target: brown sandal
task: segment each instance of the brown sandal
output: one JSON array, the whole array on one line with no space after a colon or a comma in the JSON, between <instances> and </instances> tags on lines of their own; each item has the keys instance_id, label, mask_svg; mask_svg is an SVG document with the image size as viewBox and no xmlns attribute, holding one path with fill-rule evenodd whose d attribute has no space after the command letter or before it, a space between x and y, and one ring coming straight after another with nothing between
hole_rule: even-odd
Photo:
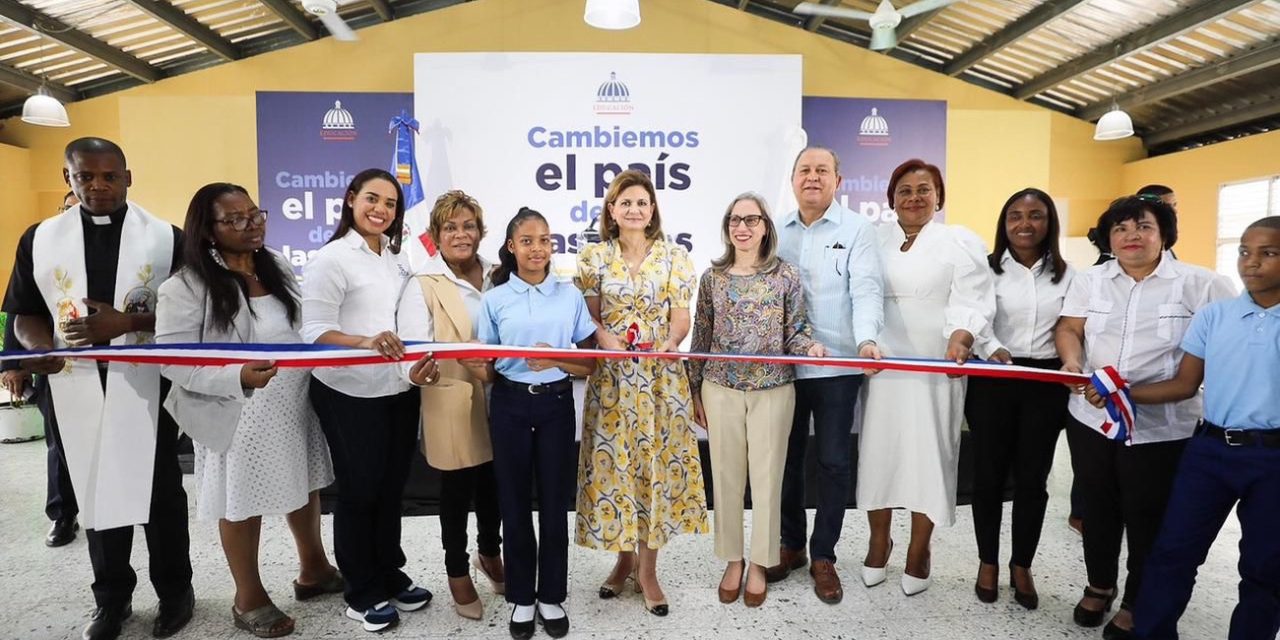
<instances>
[{"instance_id":1,"label":"brown sandal","mask_svg":"<svg viewBox=\"0 0 1280 640\"><path fill-rule=\"evenodd\" d=\"M241 614L233 604L232 611L234 625L238 628L248 631L258 638L274 638L286 636L292 634L295 629L295 621L273 604L269 604Z\"/></svg>"}]
</instances>

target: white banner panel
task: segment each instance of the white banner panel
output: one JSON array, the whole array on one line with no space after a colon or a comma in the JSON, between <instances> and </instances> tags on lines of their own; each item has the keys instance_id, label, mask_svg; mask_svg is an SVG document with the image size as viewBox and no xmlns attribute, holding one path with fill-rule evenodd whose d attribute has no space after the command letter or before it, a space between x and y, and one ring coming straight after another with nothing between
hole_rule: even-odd
<instances>
[{"instance_id":1,"label":"white banner panel","mask_svg":"<svg viewBox=\"0 0 1280 640\"><path fill-rule=\"evenodd\" d=\"M556 272L563 278L573 273L582 233L600 211L611 178L626 167L645 170L655 182L664 230L671 240L689 249L699 271L723 252L718 222L732 197L744 191L758 191L770 202L776 215L794 208L788 179L793 158L805 142L801 124L801 56L792 55L691 55L572 53L435 53L415 55L415 116L421 124L416 155L425 186L426 201L409 212L414 235L427 227L425 217L434 199L447 189L459 188L479 199L489 230L480 253L495 259L508 221L522 205L541 211L548 219L556 242Z\"/></svg>"}]
</instances>

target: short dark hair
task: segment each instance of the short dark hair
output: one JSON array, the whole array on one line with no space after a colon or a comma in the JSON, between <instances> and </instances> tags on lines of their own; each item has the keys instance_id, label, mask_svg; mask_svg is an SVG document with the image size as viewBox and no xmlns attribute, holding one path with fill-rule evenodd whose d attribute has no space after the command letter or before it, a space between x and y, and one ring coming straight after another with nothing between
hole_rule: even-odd
<instances>
[{"instance_id":1,"label":"short dark hair","mask_svg":"<svg viewBox=\"0 0 1280 640\"><path fill-rule=\"evenodd\" d=\"M1148 211L1153 215L1159 227L1164 250L1176 244L1177 236L1176 218L1172 208L1164 202L1144 199L1137 196L1126 196L1114 200L1098 219L1096 228L1101 238L1109 239L1112 228L1121 222L1140 220Z\"/></svg>"},{"instance_id":2,"label":"short dark hair","mask_svg":"<svg viewBox=\"0 0 1280 640\"><path fill-rule=\"evenodd\" d=\"M1174 193L1173 189L1167 186L1159 184L1151 184L1144 186L1137 191L1137 195L1147 195L1160 197Z\"/></svg>"},{"instance_id":3,"label":"short dark hair","mask_svg":"<svg viewBox=\"0 0 1280 640\"><path fill-rule=\"evenodd\" d=\"M74 140L67 144L64 151L64 158L67 163L72 162L75 154L111 153L117 156L127 169L127 161L123 150L115 143L107 139L95 137L83 137Z\"/></svg>"},{"instance_id":4,"label":"short dark hair","mask_svg":"<svg viewBox=\"0 0 1280 640\"><path fill-rule=\"evenodd\" d=\"M800 151L795 157L791 174L794 175L800 158L806 153L810 151L822 151L830 154L833 160L833 170L838 176L840 172L840 160L836 151L830 147L819 145L809 145Z\"/></svg>"},{"instance_id":5,"label":"short dark hair","mask_svg":"<svg viewBox=\"0 0 1280 640\"><path fill-rule=\"evenodd\" d=\"M932 177L938 196L937 207L942 208L945 203L945 187L941 171L937 166L913 157L900 165L894 170L888 183L887 200L891 209L896 208L894 195L896 184L908 173L921 170L928 172Z\"/></svg>"},{"instance_id":6,"label":"short dark hair","mask_svg":"<svg viewBox=\"0 0 1280 640\"><path fill-rule=\"evenodd\" d=\"M1256 220L1246 227L1245 232L1254 229L1268 229L1280 231L1280 215L1271 215Z\"/></svg>"}]
</instances>

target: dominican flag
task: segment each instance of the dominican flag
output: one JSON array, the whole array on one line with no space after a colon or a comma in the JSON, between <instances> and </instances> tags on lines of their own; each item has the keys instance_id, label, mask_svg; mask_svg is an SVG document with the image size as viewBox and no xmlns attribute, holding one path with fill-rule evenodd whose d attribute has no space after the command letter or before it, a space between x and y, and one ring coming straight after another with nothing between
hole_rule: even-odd
<instances>
[{"instance_id":1,"label":"dominican flag","mask_svg":"<svg viewBox=\"0 0 1280 640\"><path fill-rule=\"evenodd\" d=\"M404 246L410 247L410 255L416 271L420 273L437 271L441 260L436 246L429 236L429 211L412 211L417 207L424 204L425 196L416 160L415 138L419 131L419 122L403 109L400 114L389 122L389 132L395 136L395 146L392 161L391 172L400 184L403 192L406 214L403 241L416 237L418 243L405 242Z\"/></svg>"},{"instance_id":2,"label":"dominican flag","mask_svg":"<svg viewBox=\"0 0 1280 640\"><path fill-rule=\"evenodd\" d=\"M1136 416L1136 407L1131 400L1128 383L1113 366L1107 366L1094 372L1090 382L1094 388L1106 401L1105 407L1109 419L1097 428L1104 436L1114 440L1123 440L1127 445L1131 443L1133 426Z\"/></svg>"}]
</instances>

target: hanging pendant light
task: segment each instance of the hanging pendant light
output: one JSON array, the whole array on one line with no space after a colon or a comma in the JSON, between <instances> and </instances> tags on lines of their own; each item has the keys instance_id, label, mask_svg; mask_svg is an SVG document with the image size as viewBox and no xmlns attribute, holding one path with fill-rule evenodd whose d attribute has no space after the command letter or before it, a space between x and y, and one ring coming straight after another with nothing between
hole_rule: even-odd
<instances>
[{"instance_id":1,"label":"hanging pendant light","mask_svg":"<svg viewBox=\"0 0 1280 640\"><path fill-rule=\"evenodd\" d=\"M637 26L640 22L639 0L587 0L584 16L584 21L589 25L596 28L610 30L625 30Z\"/></svg>"},{"instance_id":2,"label":"hanging pendant light","mask_svg":"<svg viewBox=\"0 0 1280 640\"><path fill-rule=\"evenodd\" d=\"M21 118L23 122L34 125L52 127L70 127L69 118L65 106L49 93L43 84L39 89L24 102Z\"/></svg>"},{"instance_id":3,"label":"hanging pendant light","mask_svg":"<svg viewBox=\"0 0 1280 640\"><path fill-rule=\"evenodd\" d=\"M1135 135L1131 116L1117 107L1103 115L1098 121L1095 128L1094 141L1107 141L1121 139Z\"/></svg>"}]
</instances>

